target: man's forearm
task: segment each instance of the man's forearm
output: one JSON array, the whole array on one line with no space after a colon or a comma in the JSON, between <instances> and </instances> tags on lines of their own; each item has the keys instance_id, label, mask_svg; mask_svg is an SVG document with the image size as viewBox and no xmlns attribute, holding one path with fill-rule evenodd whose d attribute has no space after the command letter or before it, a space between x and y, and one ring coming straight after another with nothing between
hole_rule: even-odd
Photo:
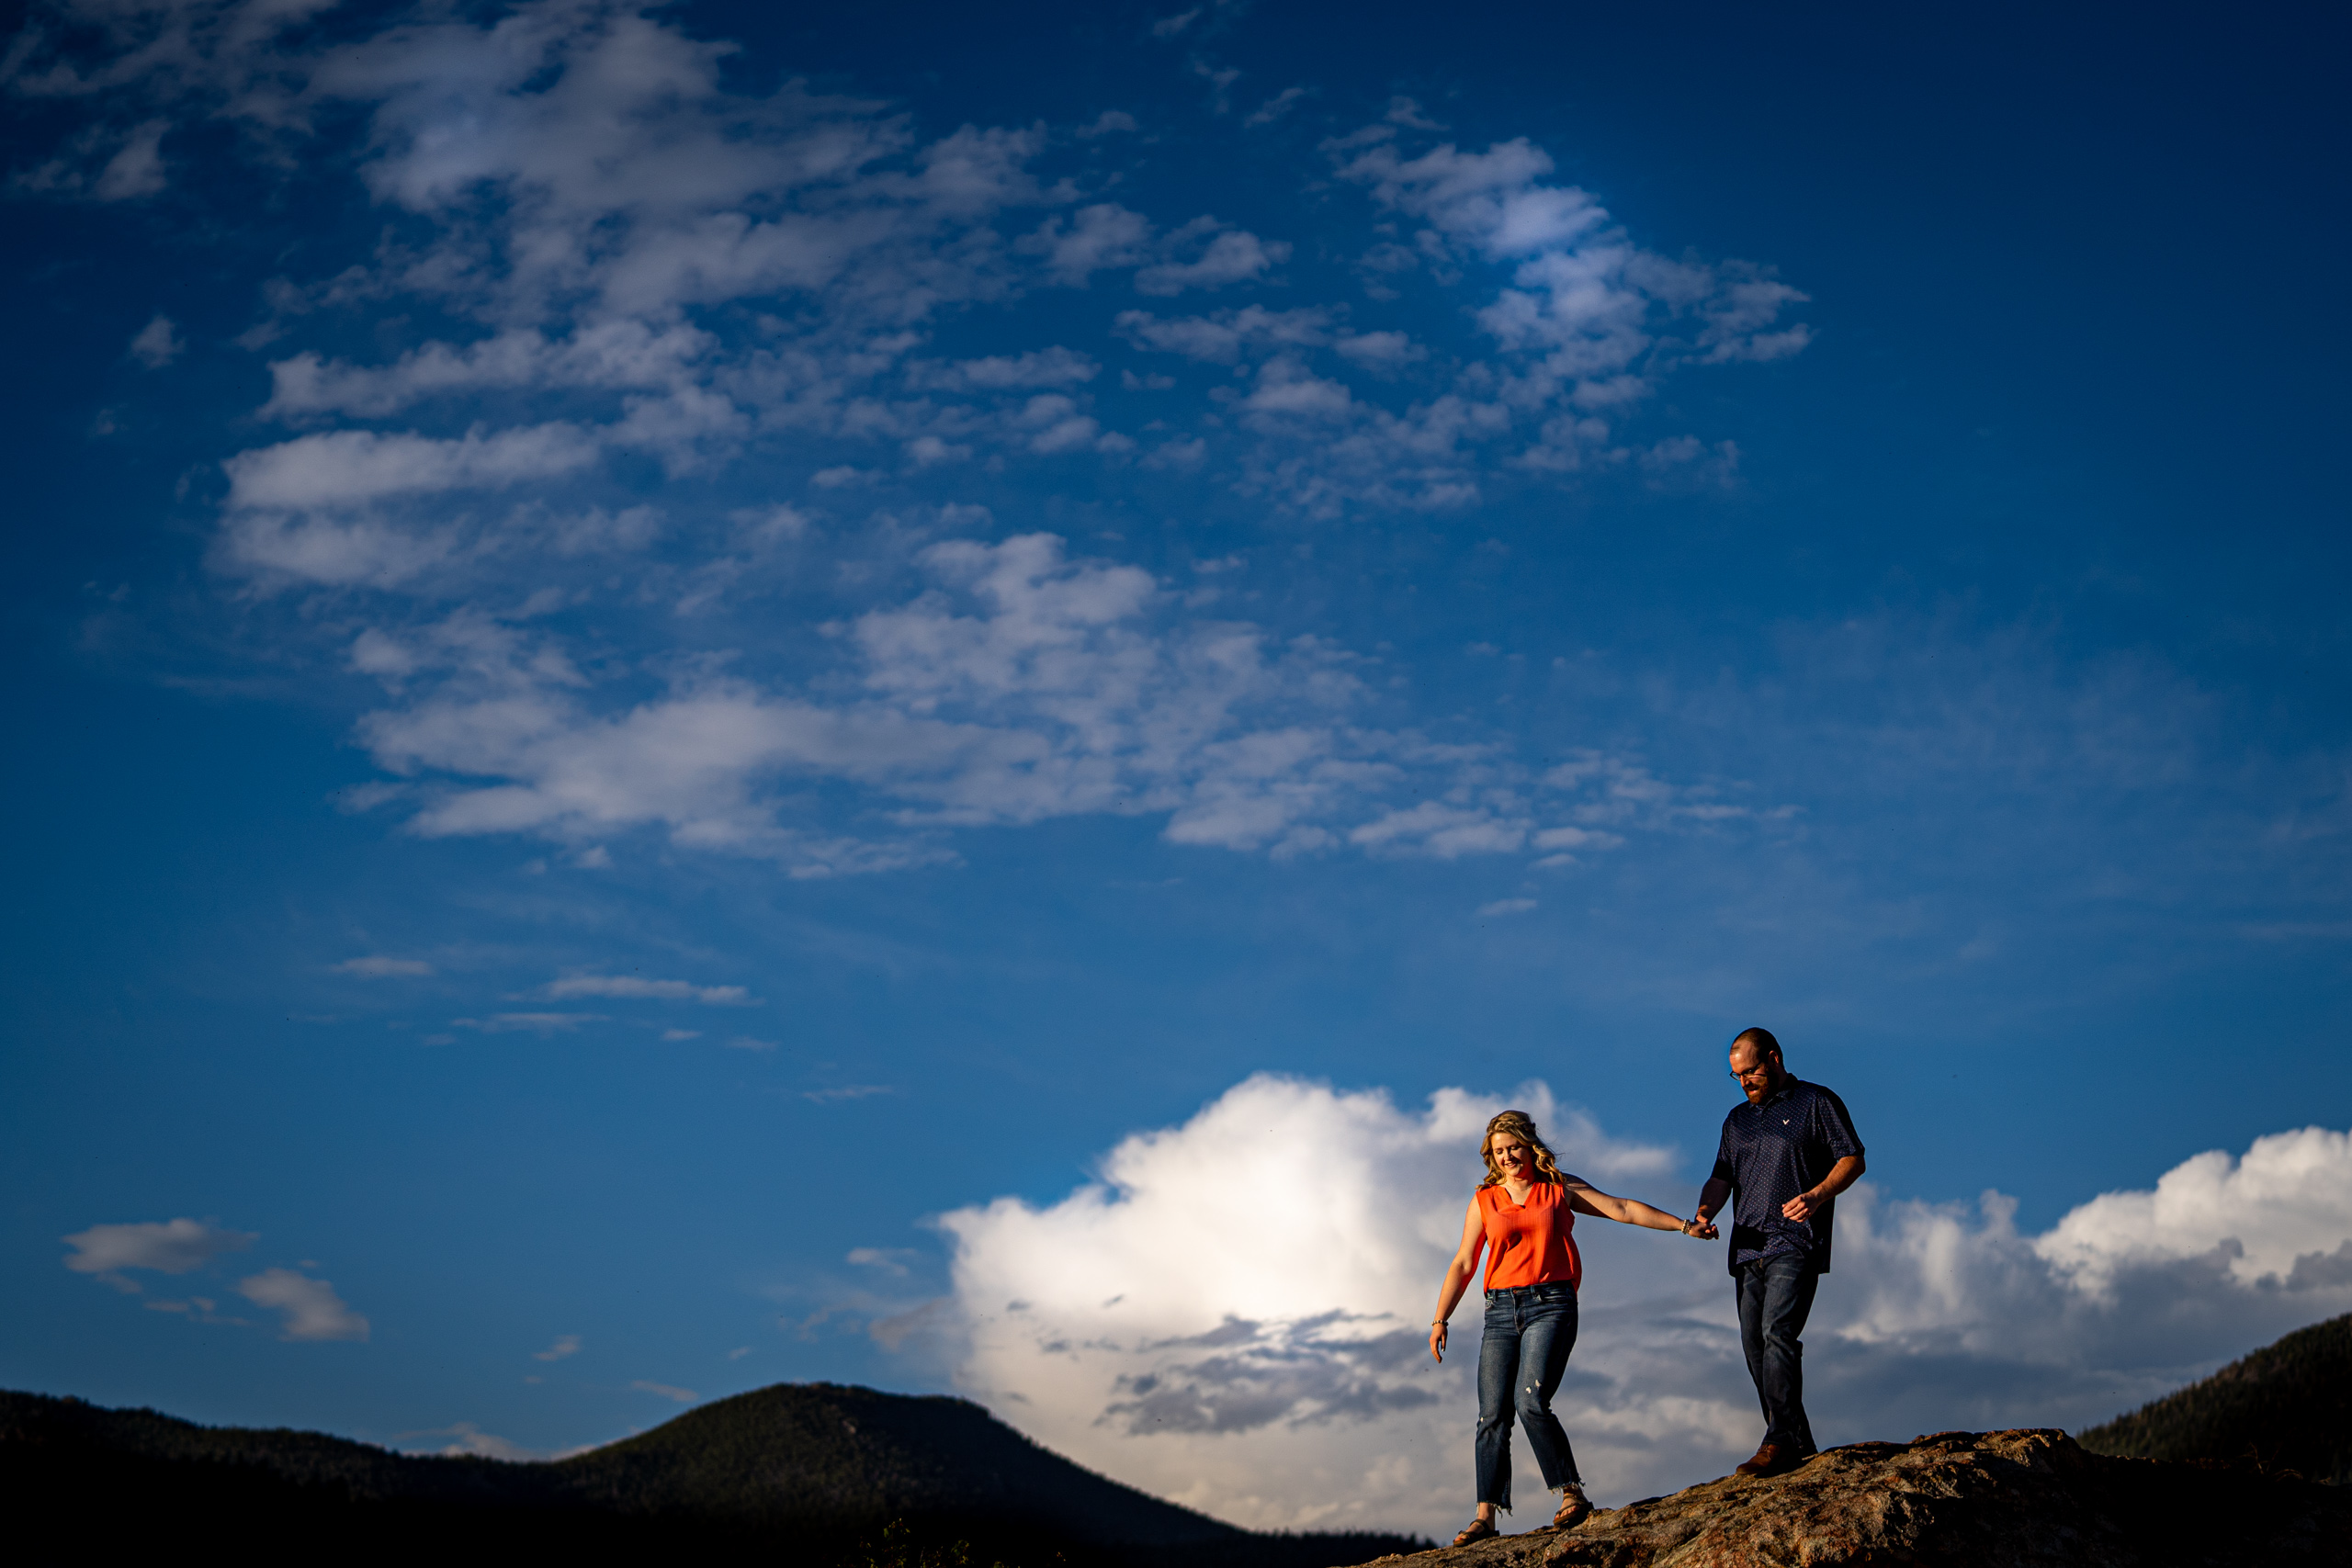
<instances>
[{"instance_id":1,"label":"man's forearm","mask_svg":"<svg viewBox=\"0 0 2352 1568\"><path fill-rule=\"evenodd\" d=\"M1825 1201L1838 1195L1854 1184L1865 1171L1865 1164L1861 1156L1840 1156L1826 1178L1813 1191L1815 1202Z\"/></svg>"},{"instance_id":2,"label":"man's forearm","mask_svg":"<svg viewBox=\"0 0 2352 1568\"><path fill-rule=\"evenodd\" d=\"M1731 1195L1733 1190L1730 1184L1718 1178L1712 1178L1702 1186L1695 1216L1703 1221L1711 1218L1721 1210L1722 1205Z\"/></svg>"}]
</instances>

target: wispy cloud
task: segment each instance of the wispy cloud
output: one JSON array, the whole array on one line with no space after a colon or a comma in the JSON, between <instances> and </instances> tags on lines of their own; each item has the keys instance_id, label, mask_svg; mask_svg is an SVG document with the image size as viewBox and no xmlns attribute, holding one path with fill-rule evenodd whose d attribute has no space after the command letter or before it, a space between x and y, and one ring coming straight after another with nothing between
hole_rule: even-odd
<instances>
[{"instance_id":1,"label":"wispy cloud","mask_svg":"<svg viewBox=\"0 0 2352 1568\"><path fill-rule=\"evenodd\" d=\"M486 1019L460 1018L452 1021L453 1026L476 1030L487 1033L515 1032L535 1032L545 1035L560 1032L570 1032L591 1024L608 1021L606 1015L549 1012L506 1012L492 1015Z\"/></svg>"},{"instance_id":2,"label":"wispy cloud","mask_svg":"<svg viewBox=\"0 0 2352 1568\"><path fill-rule=\"evenodd\" d=\"M334 972L365 978L421 977L434 974L433 966L425 961L380 955L368 955L345 960L332 966Z\"/></svg>"},{"instance_id":3,"label":"wispy cloud","mask_svg":"<svg viewBox=\"0 0 2352 1568\"><path fill-rule=\"evenodd\" d=\"M893 1086L861 1084L831 1087L803 1091L802 1098L820 1104L833 1103L897 1093Z\"/></svg>"},{"instance_id":4,"label":"wispy cloud","mask_svg":"<svg viewBox=\"0 0 2352 1568\"><path fill-rule=\"evenodd\" d=\"M694 1404L700 1396L693 1391L682 1387L641 1380L630 1382L629 1386L632 1390L650 1393L681 1404Z\"/></svg>"},{"instance_id":5,"label":"wispy cloud","mask_svg":"<svg viewBox=\"0 0 2352 1568\"><path fill-rule=\"evenodd\" d=\"M177 1275L204 1268L222 1254L249 1248L258 1237L257 1234L229 1230L209 1222L179 1217L169 1221L95 1225L63 1238L74 1250L64 1260L67 1269L96 1276L125 1291L135 1292L141 1288L126 1277L124 1270L141 1270Z\"/></svg>"},{"instance_id":6,"label":"wispy cloud","mask_svg":"<svg viewBox=\"0 0 2352 1568\"><path fill-rule=\"evenodd\" d=\"M366 1341L370 1336L369 1320L350 1309L331 1283L290 1269L274 1268L239 1281L237 1290L246 1300L283 1314L279 1338L292 1342Z\"/></svg>"},{"instance_id":7,"label":"wispy cloud","mask_svg":"<svg viewBox=\"0 0 2352 1568\"><path fill-rule=\"evenodd\" d=\"M557 1457L484 1431L472 1422L458 1422L447 1427L396 1434L394 1442L412 1443L418 1439L447 1439L435 1451L448 1457L479 1457L514 1462L532 1462Z\"/></svg>"},{"instance_id":8,"label":"wispy cloud","mask_svg":"<svg viewBox=\"0 0 2352 1568\"><path fill-rule=\"evenodd\" d=\"M544 992L549 999L561 1000L583 997L694 1001L715 1006L752 1006L759 1003L743 986L702 986L680 980L652 979L633 976L571 975L549 983Z\"/></svg>"}]
</instances>

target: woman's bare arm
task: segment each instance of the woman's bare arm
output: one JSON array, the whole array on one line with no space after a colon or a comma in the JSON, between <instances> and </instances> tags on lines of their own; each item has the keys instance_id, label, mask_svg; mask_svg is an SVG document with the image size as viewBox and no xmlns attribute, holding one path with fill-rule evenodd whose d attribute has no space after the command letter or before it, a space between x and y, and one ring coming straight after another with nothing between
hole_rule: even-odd
<instances>
[{"instance_id":1,"label":"woman's bare arm","mask_svg":"<svg viewBox=\"0 0 2352 1568\"><path fill-rule=\"evenodd\" d=\"M1692 1233L1690 1223L1638 1200L1610 1195L1572 1176L1563 1176L1570 1206L1577 1212L1643 1228Z\"/></svg>"},{"instance_id":2,"label":"woman's bare arm","mask_svg":"<svg viewBox=\"0 0 2352 1568\"><path fill-rule=\"evenodd\" d=\"M1462 1240L1442 1282L1439 1301L1430 1334L1430 1346L1433 1359L1441 1362L1447 1337L1447 1320L1456 1306L1475 1272L1485 1238L1483 1220L1475 1199L1467 1209Z\"/></svg>"}]
</instances>

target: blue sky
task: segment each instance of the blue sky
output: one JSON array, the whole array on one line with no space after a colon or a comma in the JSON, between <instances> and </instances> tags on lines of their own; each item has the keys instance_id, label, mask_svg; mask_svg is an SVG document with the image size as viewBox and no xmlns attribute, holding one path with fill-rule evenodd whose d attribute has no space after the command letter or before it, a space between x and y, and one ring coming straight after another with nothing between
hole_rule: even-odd
<instances>
[{"instance_id":1,"label":"blue sky","mask_svg":"<svg viewBox=\"0 0 2352 1568\"><path fill-rule=\"evenodd\" d=\"M1728 1100L1724 1042L1758 1021L1849 1100L1871 1151L1867 1235L1824 1298L1840 1436L2100 1416L2352 1300L2341 1074L2347 904L2343 400L2326 24L2304 10L1884 14L1377 7L673 8L123 4L33 6L7 52L9 353L11 942L6 1068L8 1385L427 1446L553 1453L780 1378L965 1391L1082 1461L1250 1523L1441 1523L1467 1484L1442 1421L1467 1392L1379 1348L1422 1311L1474 1163L1462 1119L1514 1097L1551 1107L1591 1167L1686 1207ZM1588 1422L1611 1484L1692 1480L1752 1443L1713 1255L1603 1237ZM1122 1339L1079 1300L1034 1334L1013 1320L1102 1273L1158 1315ZM1144 1378L1194 1390L1184 1435L1122 1427Z\"/></svg>"}]
</instances>

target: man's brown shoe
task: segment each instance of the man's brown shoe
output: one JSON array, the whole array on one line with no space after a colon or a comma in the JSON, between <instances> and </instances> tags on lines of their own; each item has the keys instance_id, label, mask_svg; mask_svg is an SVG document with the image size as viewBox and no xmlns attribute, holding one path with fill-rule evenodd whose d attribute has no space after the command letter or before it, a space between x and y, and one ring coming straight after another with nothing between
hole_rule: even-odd
<instances>
[{"instance_id":1,"label":"man's brown shoe","mask_svg":"<svg viewBox=\"0 0 2352 1568\"><path fill-rule=\"evenodd\" d=\"M1796 1467L1796 1457L1779 1445L1768 1441L1762 1444L1751 1459L1736 1466L1734 1473L1738 1476L1759 1478L1774 1476Z\"/></svg>"}]
</instances>

